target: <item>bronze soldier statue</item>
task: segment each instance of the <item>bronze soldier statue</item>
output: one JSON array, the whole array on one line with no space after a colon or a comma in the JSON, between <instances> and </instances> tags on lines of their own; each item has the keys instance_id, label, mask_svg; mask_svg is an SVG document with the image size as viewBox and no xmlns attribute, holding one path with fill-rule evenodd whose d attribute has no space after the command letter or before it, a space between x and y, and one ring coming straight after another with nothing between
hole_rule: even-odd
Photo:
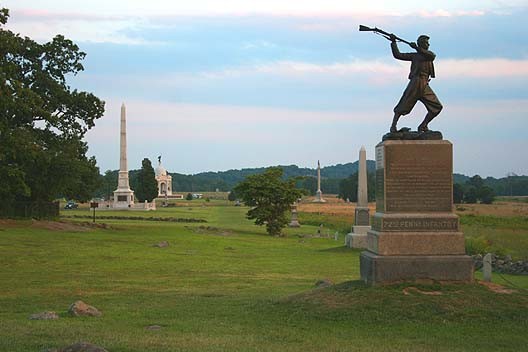
<instances>
[{"instance_id":1,"label":"bronze soldier statue","mask_svg":"<svg viewBox=\"0 0 528 352\"><path fill-rule=\"evenodd\" d=\"M394 109L394 115L390 131L392 133L397 132L397 122L401 116L409 114L415 105L417 101L421 101L425 106L427 110L427 114L422 122L418 127L418 132L429 132L428 125L441 111L443 107L436 95L429 85L430 79L435 77L434 67L433 62L435 58L435 54L429 50L429 37L425 35L418 36L417 43L408 43L412 48L416 50L416 53L401 53L398 48L396 40L404 41L390 33L391 47L393 56L397 59L407 61L411 61L411 65L409 77L409 82L400 100Z\"/></svg>"}]
</instances>

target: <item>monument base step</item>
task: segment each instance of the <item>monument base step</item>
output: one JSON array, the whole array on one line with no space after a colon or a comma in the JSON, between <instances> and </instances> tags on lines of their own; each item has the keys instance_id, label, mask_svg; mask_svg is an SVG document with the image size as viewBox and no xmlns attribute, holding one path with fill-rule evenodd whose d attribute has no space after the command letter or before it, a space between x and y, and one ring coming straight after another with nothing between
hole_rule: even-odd
<instances>
[{"instance_id":1,"label":"monument base step","mask_svg":"<svg viewBox=\"0 0 528 352\"><path fill-rule=\"evenodd\" d=\"M474 264L472 258L466 255L416 256L381 256L368 251L363 251L360 257L360 265L361 279L368 284L373 285L387 284L407 281L424 280L429 280L453 282L461 282L468 283L473 281Z\"/></svg>"},{"instance_id":2,"label":"monument base step","mask_svg":"<svg viewBox=\"0 0 528 352\"><path fill-rule=\"evenodd\" d=\"M371 229L368 233L368 250L373 253L385 256L408 256L419 255L424 256L447 255L465 255L465 246L464 237L463 232L379 232Z\"/></svg>"},{"instance_id":3,"label":"monument base step","mask_svg":"<svg viewBox=\"0 0 528 352\"><path fill-rule=\"evenodd\" d=\"M350 233L346 235L345 242L345 246L349 247L350 248L363 249L367 249L367 235L365 234L354 233Z\"/></svg>"}]
</instances>

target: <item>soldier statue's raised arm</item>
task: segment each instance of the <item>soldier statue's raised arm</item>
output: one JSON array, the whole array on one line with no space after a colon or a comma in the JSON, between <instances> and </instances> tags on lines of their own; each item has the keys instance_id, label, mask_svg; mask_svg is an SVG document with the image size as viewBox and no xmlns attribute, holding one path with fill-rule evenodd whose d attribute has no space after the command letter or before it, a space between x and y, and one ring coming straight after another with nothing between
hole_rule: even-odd
<instances>
[{"instance_id":1,"label":"soldier statue's raised arm","mask_svg":"<svg viewBox=\"0 0 528 352\"><path fill-rule=\"evenodd\" d=\"M410 46L417 51L413 53L400 53L396 40L400 39L393 34L390 34L391 46L393 56L397 59L407 61L411 61L411 66L409 76L409 82L400 100L394 109L394 115L390 131L391 133L398 132L397 123L401 116L409 114L418 100L426 106L427 114L422 122L418 127L418 132L425 132L429 131L428 125L441 111L443 107L436 95L429 85L430 79L435 77L434 67L433 62L436 56L432 51L429 51L429 37L425 35L418 36L417 43L410 43Z\"/></svg>"}]
</instances>

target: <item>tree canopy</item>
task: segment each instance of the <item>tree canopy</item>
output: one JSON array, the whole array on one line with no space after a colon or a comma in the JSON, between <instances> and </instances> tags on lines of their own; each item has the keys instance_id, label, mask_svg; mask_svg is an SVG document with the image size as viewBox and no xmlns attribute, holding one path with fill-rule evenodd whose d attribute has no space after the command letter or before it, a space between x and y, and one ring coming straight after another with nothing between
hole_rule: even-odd
<instances>
[{"instance_id":1,"label":"tree canopy","mask_svg":"<svg viewBox=\"0 0 528 352\"><path fill-rule=\"evenodd\" d=\"M88 146L82 139L86 133L104 113L104 103L92 94L72 89L66 82L67 75L75 75L84 69L81 63L86 54L75 44L61 35L57 35L49 42L40 44L27 37L23 37L4 28L9 16L8 9L0 9L0 197L3 201L26 200L51 200L59 195L87 201L100 181L99 170L96 165L96 159L86 157Z\"/></svg>"},{"instance_id":2,"label":"tree canopy","mask_svg":"<svg viewBox=\"0 0 528 352\"><path fill-rule=\"evenodd\" d=\"M292 178L287 180L282 179L283 173L282 169L277 167L267 169L265 173L247 176L245 180L237 185L234 190L238 197L243 200L245 204L252 207L246 214L248 219L255 219L255 224L260 225L266 225L266 229L269 235L278 236L282 235L282 230L288 222L290 215L286 213L291 210L291 205L302 195L302 191L295 188L295 184L296 180Z\"/></svg>"},{"instance_id":3,"label":"tree canopy","mask_svg":"<svg viewBox=\"0 0 528 352\"><path fill-rule=\"evenodd\" d=\"M158 193L158 185L155 177L155 173L150 160L148 158L144 158L142 162L142 167L140 171L136 180L136 185L134 189L135 194L139 201L143 202L146 200L150 202L157 197Z\"/></svg>"}]
</instances>

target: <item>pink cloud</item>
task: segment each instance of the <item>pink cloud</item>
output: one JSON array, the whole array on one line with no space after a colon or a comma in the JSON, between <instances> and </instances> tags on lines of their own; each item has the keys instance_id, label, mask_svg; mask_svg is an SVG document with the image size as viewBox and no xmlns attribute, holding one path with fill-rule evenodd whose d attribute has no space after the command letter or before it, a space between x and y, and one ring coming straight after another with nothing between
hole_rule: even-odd
<instances>
[{"instance_id":1,"label":"pink cloud","mask_svg":"<svg viewBox=\"0 0 528 352\"><path fill-rule=\"evenodd\" d=\"M47 21L88 21L92 22L97 21L106 21L125 20L125 17L121 16L115 16L105 15L83 12L75 12L71 11L63 12L50 11L42 9L16 9L12 11L12 16L18 21L40 21L38 22Z\"/></svg>"}]
</instances>

